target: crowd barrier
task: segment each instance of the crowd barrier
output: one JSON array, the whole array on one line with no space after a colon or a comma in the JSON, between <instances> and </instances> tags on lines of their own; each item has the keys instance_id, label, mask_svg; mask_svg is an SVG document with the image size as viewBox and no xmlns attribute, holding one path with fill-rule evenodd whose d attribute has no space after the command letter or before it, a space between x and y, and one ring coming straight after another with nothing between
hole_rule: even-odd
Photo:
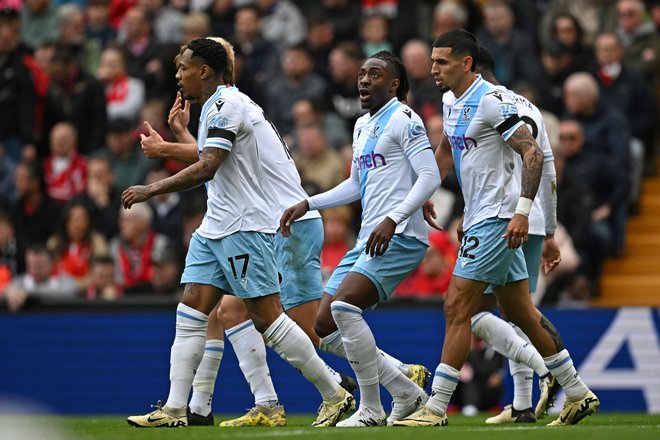
<instances>
[{"instance_id":1,"label":"crowd barrier","mask_svg":"<svg viewBox=\"0 0 660 440\"><path fill-rule=\"evenodd\" d=\"M167 397L170 347L174 336L174 306L155 309L73 310L59 309L51 312L29 311L19 314L0 313L0 400L35 402L54 412L66 414L137 414L149 411L149 405ZM648 308L566 311L548 309L544 311L561 333L581 376L601 398L601 411L627 411L660 413L660 310ZM398 308L385 307L365 314L380 347L406 362L425 364L431 371L437 366L444 335L444 319L438 303L424 306ZM281 402L289 413L313 413L321 400L314 387L269 349L268 358L272 377ZM214 397L214 412L240 413L254 404L230 344L227 344ZM330 365L341 372L352 373L347 363L330 355L322 354ZM505 403L511 399L511 381L507 379ZM383 392L383 401L389 400L389 395Z\"/></svg>"}]
</instances>

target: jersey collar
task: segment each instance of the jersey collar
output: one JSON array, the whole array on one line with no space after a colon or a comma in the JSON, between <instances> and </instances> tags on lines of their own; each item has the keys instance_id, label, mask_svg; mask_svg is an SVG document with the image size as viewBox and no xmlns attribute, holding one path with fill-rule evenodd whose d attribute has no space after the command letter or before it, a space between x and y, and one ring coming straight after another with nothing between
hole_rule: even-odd
<instances>
[{"instance_id":1,"label":"jersey collar","mask_svg":"<svg viewBox=\"0 0 660 440\"><path fill-rule=\"evenodd\" d=\"M368 122L371 122L375 120L397 103L398 101L397 97L394 97L389 101L380 109L374 115L369 118Z\"/></svg>"},{"instance_id":2,"label":"jersey collar","mask_svg":"<svg viewBox=\"0 0 660 440\"><path fill-rule=\"evenodd\" d=\"M470 86L460 97L457 97L455 103L458 103L470 96L474 90L481 85L484 81L479 73L476 76L476 80Z\"/></svg>"}]
</instances>

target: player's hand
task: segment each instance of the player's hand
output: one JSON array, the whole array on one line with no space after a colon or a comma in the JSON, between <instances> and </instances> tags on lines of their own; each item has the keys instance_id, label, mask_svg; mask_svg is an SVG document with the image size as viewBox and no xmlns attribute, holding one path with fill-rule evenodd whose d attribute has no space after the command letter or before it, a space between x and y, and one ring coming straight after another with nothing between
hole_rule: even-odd
<instances>
[{"instance_id":1,"label":"player's hand","mask_svg":"<svg viewBox=\"0 0 660 440\"><path fill-rule=\"evenodd\" d=\"M168 124L173 133L178 137L186 132L190 119L190 102L182 98L181 92L177 92L177 96L168 116Z\"/></svg>"},{"instance_id":2,"label":"player's hand","mask_svg":"<svg viewBox=\"0 0 660 440\"><path fill-rule=\"evenodd\" d=\"M434 207L433 201L429 200L422 205L423 214L424 218L428 225L437 230L441 231L444 229L434 221L437 217Z\"/></svg>"},{"instance_id":3,"label":"player's hand","mask_svg":"<svg viewBox=\"0 0 660 440\"><path fill-rule=\"evenodd\" d=\"M140 134L141 143L141 147L143 152L147 158L152 159L156 159L161 157L162 151L162 146L164 142L163 138L152 127L146 120L144 123L144 127L148 135Z\"/></svg>"},{"instance_id":4,"label":"player's hand","mask_svg":"<svg viewBox=\"0 0 660 440\"><path fill-rule=\"evenodd\" d=\"M544 240L542 250L542 255L541 260L544 273L547 274L556 268L561 261L561 255L559 246L553 235L548 235Z\"/></svg>"},{"instance_id":5,"label":"player's hand","mask_svg":"<svg viewBox=\"0 0 660 440\"><path fill-rule=\"evenodd\" d=\"M507 245L509 249L515 249L527 243L528 237L528 217L520 214L514 214L508 225L505 233L501 237L507 239Z\"/></svg>"},{"instance_id":6,"label":"player's hand","mask_svg":"<svg viewBox=\"0 0 660 440\"><path fill-rule=\"evenodd\" d=\"M389 242L394 234L397 225L391 218L385 217L383 221L374 228L367 242L365 251L367 255L373 257L383 255L386 251L389 245Z\"/></svg>"},{"instance_id":7,"label":"player's hand","mask_svg":"<svg viewBox=\"0 0 660 440\"><path fill-rule=\"evenodd\" d=\"M280 231L284 237L290 237L290 228L294 221L300 218L306 214L309 210L309 204L307 200L304 200L285 210L280 220Z\"/></svg>"},{"instance_id":8,"label":"player's hand","mask_svg":"<svg viewBox=\"0 0 660 440\"><path fill-rule=\"evenodd\" d=\"M152 197L150 186L146 185L136 185L128 188L122 193L121 200L122 204L125 209L130 209L133 204L142 202L147 200Z\"/></svg>"}]
</instances>

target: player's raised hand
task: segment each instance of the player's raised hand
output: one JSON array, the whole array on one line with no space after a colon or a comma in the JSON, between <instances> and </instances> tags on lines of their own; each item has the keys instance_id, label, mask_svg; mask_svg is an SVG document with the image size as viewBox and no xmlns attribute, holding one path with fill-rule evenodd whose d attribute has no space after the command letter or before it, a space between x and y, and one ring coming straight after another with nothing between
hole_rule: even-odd
<instances>
[{"instance_id":1,"label":"player's raised hand","mask_svg":"<svg viewBox=\"0 0 660 440\"><path fill-rule=\"evenodd\" d=\"M438 231L443 231L443 228L436 223L435 224L435 219L437 219L437 215L435 211L433 201L429 200L422 205L423 214L424 218L428 225L435 229L440 230Z\"/></svg>"},{"instance_id":2,"label":"player's raised hand","mask_svg":"<svg viewBox=\"0 0 660 440\"><path fill-rule=\"evenodd\" d=\"M541 260L543 269L545 274L547 274L556 268L561 261L561 255L559 246L557 242L553 236L546 236L543 243Z\"/></svg>"},{"instance_id":3,"label":"player's raised hand","mask_svg":"<svg viewBox=\"0 0 660 440\"><path fill-rule=\"evenodd\" d=\"M133 204L142 202L147 200L152 197L149 185L136 185L128 188L122 193L121 200L122 204L125 209L130 209Z\"/></svg>"},{"instance_id":4,"label":"player's raised hand","mask_svg":"<svg viewBox=\"0 0 660 440\"><path fill-rule=\"evenodd\" d=\"M294 221L300 218L304 215L309 211L309 204L307 200L304 200L289 208L284 211L280 220L280 231L284 237L290 237L290 228Z\"/></svg>"},{"instance_id":5,"label":"player's raised hand","mask_svg":"<svg viewBox=\"0 0 660 440\"><path fill-rule=\"evenodd\" d=\"M367 255L373 257L383 255L386 251L389 245L389 243L396 229L396 223L390 217L385 217L383 221L374 228L368 239L365 251Z\"/></svg>"},{"instance_id":6,"label":"player's raised hand","mask_svg":"<svg viewBox=\"0 0 660 440\"><path fill-rule=\"evenodd\" d=\"M188 100L184 100L180 91L177 94L175 101L168 115L168 124L173 133L178 137L186 132L190 119L190 103Z\"/></svg>"},{"instance_id":7,"label":"player's raised hand","mask_svg":"<svg viewBox=\"0 0 660 440\"><path fill-rule=\"evenodd\" d=\"M505 233L501 237L507 239L507 246L511 249L515 249L526 243L528 239L528 217L520 214L514 214L508 225Z\"/></svg>"},{"instance_id":8,"label":"player's raised hand","mask_svg":"<svg viewBox=\"0 0 660 440\"><path fill-rule=\"evenodd\" d=\"M147 158L151 159L155 159L161 157L161 152L164 141L162 137L158 133L149 123L150 122L144 121L144 127L148 135L140 134L141 143L141 147L143 152Z\"/></svg>"}]
</instances>

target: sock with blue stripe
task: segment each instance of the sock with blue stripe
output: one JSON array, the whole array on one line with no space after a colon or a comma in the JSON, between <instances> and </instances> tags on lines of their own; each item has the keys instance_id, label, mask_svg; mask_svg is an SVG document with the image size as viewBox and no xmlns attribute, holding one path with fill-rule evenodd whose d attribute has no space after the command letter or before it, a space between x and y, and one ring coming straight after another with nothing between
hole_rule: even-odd
<instances>
[{"instance_id":1,"label":"sock with blue stripe","mask_svg":"<svg viewBox=\"0 0 660 440\"><path fill-rule=\"evenodd\" d=\"M379 381L394 398L404 400L419 393L421 389L406 377L407 366L395 358L379 349L378 351L379 355L377 364L379 377ZM320 338L319 349L336 355L346 360L347 358L340 332L338 330L323 338Z\"/></svg>"},{"instance_id":2,"label":"sock with blue stripe","mask_svg":"<svg viewBox=\"0 0 660 440\"><path fill-rule=\"evenodd\" d=\"M199 415L206 416L210 414L212 410L212 399L219 367L223 356L224 348L224 341L215 339L206 341L204 354L195 374L193 382L193 391L189 406L192 412Z\"/></svg>"},{"instance_id":3,"label":"sock with blue stripe","mask_svg":"<svg viewBox=\"0 0 660 440\"><path fill-rule=\"evenodd\" d=\"M183 409L184 415L195 373L203 357L208 323L208 316L201 312L182 303L178 304L176 315L176 329L175 338L171 349L170 366L170 392L165 406L170 409L179 410Z\"/></svg>"},{"instance_id":4,"label":"sock with blue stripe","mask_svg":"<svg viewBox=\"0 0 660 440\"><path fill-rule=\"evenodd\" d=\"M331 306L331 312L339 330L348 359L355 373L359 386L361 399L360 407L365 406L377 413L384 413L380 398L379 378L377 360L379 355L373 335L362 315L362 310L354 305L341 301L332 301Z\"/></svg>"},{"instance_id":5,"label":"sock with blue stripe","mask_svg":"<svg viewBox=\"0 0 660 440\"><path fill-rule=\"evenodd\" d=\"M273 344L276 352L286 361L301 372L306 379L315 385L326 402L336 403L344 395L339 395L340 388L323 361L318 355L311 341L301 328L283 312L267 329L264 334Z\"/></svg>"},{"instance_id":6,"label":"sock with blue stripe","mask_svg":"<svg viewBox=\"0 0 660 440\"><path fill-rule=\"evenodd\" d=\"M430 409L436 414L445 415L447 411L448 404L452 395L455 390L459 380L459 371L452 367L441 362L436 369L432 386L432 395L426 405Z\"/></svg>"},{"instance_id":7,"label":"sock with blue stripe","mask_svg":"<svg viewBox=\"0 0 660 440\"><path fill-rule=\"evenodd\" d=\"M265 346L262 335L256 329L252 321L248 320L228 329L225 332L229 341L230 341L239 361L239 366L248 384L255 399L255 405L257 404L268 407L273 403L278 401L278 397L274 388L266 358L266 353Z\"/></svg>"},{"instance_id":8,"label":"sock with blue stripe","mask_svg":"<svg viewBox=\"0 0 660 440\"><path fill-rule=\"evenodd\" d=\"M544 358L544 362L552 375L559 383L562 387L565 393L567 401L576 401L580 399L587 393L588 389L579 376L573 364L573 362L567 350L565 349L558 353Z\"/></svg>"},{"instance_id":9,"label":"sock with blue stripe","mask_svg":"<svg viewBox=\"0 0 660 440\"><path fill-rule=\"evenodd\" d=\"M536 349L531 343L528 338L518 327L507 322L489 312L482 312L474 315L471 319L471 329L473 334L483 340L498 353L515 362L519 362L524 364L536 371L539 376L544 376L548 372L544 364L543 359Z\"/></svg>"}]
</instances>

